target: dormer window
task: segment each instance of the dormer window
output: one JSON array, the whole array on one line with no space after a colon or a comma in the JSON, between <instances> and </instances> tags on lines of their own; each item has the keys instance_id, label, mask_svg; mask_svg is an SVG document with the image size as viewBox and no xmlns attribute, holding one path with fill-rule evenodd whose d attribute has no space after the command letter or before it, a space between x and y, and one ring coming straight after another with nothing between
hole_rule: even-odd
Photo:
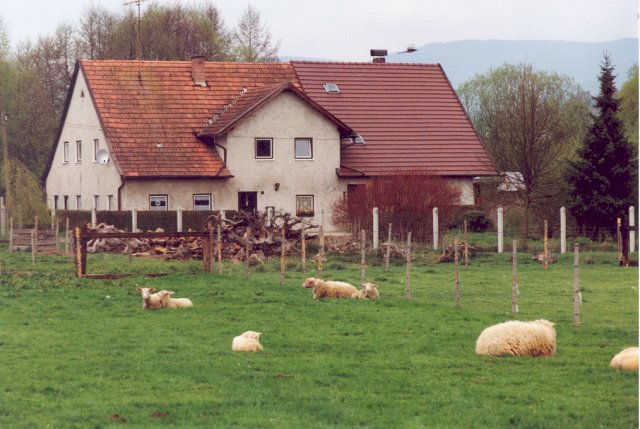
<instances>
[{"instance_id":1,"label":"dormer window","mask_svg":"<svg viewBox=\"0 0 640 429\"><path fill-rule=\"evenodd\" d=\"M328 82L323 84L324 88L327 93L340 93L340 90L337 84L332 82Z\"/></svg>"}]
</instances>

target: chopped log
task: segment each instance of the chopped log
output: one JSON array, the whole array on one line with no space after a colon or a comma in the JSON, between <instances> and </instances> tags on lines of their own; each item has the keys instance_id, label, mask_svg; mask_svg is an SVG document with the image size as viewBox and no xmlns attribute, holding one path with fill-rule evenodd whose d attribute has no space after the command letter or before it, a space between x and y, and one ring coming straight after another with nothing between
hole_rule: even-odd
<instances>
[{"instance_id":1,"label":"chopped log","mask_svg":"<svg viewBox=\"0 0 640 429\"><path fill-rule=\"evenodd\" d=\"M445 248L442 254L439 259L439 263L450 262L454 262L455 256L455 249L453 244ZM467 245L468 253L469 258L472 258L475 254L476 250L473 246ZM460 241L462 242L458 242L457 246L459 254L464 252L465 245L464 241Z\"/></svg>"}]
</instances>

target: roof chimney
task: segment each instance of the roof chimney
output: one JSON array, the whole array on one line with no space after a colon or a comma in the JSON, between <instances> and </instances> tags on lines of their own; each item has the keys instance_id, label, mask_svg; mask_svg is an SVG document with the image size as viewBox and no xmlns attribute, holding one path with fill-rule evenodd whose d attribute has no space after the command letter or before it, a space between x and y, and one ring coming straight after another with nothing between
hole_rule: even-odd
<instances>
[{"instance_id":1,"label":"roof chimney","mask_svg":"<svg viewBox=\"0 0 640 429\"><path fill-rule=\"evenodd\" d=\"M191 72L193 81L195 86L207 87L205 68L206 61L206 57L202 56L195 56L191 58Z\"/></svg>"},{"instance_id":2,"label":"roof chimney","mask_svg":"<svg viewBox=\"0 0 640 429\"><path fill-rule=\"evenodd\" d=\"M385 57L387 56L388 52L387 50L383 49L370 49L370 54L373 58L373 63L384 63L386 62Z\"/></svg>"}]
</instances>

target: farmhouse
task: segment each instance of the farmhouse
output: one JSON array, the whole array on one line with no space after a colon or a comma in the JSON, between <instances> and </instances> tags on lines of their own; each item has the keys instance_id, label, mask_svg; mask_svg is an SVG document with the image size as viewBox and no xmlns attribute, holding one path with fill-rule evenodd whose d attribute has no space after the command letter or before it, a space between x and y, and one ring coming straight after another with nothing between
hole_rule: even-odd
<instances>
[{"instance_id":1,"label":"farmhouse","mask_svg":"<svg viewBox=\"0 0 640 429\"><path fill-rule=\"evenodd\" d=\"M376 176L404 173L438 174L461 189L461 204L473 204L473 177L496 175L496 171L440 65L410 64L310 62L264 63L219 63L196 57L189 61L79 61L75 68L60 128L45 170L47 203L54 210L177 210L264 210L271 208L318 220L320 209L325 209L325 223L330 229L332 204L354 187Z\"/></svg>"}]
</instances>

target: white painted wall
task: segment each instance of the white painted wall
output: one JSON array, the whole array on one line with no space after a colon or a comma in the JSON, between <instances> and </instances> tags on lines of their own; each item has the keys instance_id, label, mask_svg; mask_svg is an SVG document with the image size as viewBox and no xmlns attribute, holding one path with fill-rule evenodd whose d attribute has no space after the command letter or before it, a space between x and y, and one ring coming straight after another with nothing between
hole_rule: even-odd
<instances>
[{"instance_id":1,"label":"white painted wall","mask_svg":"<svg viewBox=\"0 0 640 429\"><path fill-rule=\"evenodd\" d=\"M467 178L448 178L446 179L449 184L458 188L460 192L460 205L473 205L475 201L474 200L474 192L472 178L471 177Z\"/></svg>"},{"instance_id":2,"label":"white painted wall","mask_svg":"<svg viewBox=\"0 0 640 429\"><path fill-rule=\"evenodd\" d=\"M120 177L112 161L104 165L94 161L94 140L98 139L100 148L107 148L107 144L83 75L80 69L67 114L52 162L46 182L47 203L50 208L54 209L54 196L58 195L58 209L63 209L64 195L68 196L68 209L76 210L76 196L81 195L81 210L89 210L94 208L94 195L99 195L98 210L106 210L108 195L113 195L113 210L117 209L117 200L118 188L121 184ZM82 162L77 162L76 141L82 141ZM69 142L69 161L64 163L63 154L65 140Z\"/></svg>"}]
</instances>

